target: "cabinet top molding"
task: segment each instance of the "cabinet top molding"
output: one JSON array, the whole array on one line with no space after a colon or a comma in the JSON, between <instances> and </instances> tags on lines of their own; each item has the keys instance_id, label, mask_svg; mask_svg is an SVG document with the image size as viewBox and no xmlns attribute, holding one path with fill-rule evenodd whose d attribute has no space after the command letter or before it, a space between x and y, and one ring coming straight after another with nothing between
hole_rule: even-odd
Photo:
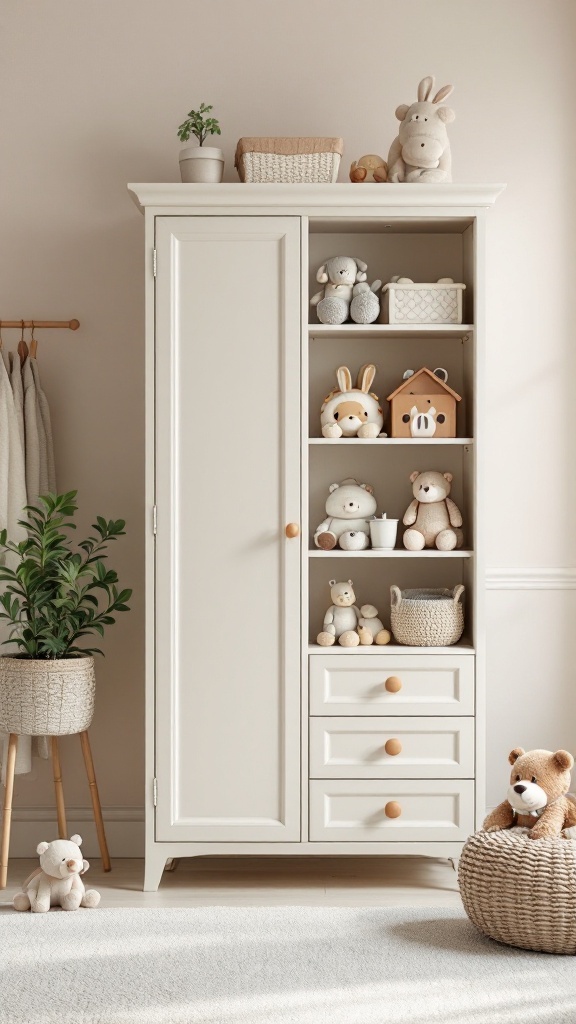
<instances>
[{"instance_id":1,"label":"cabinet top molding","mask_svg":"<svg viewBox=\"0 0 576 1024\"><path fill-rule=\"evenodd\" d=\"M470 209L491 207L506 186L502 184L453 183L428 185L403 183L369 184L336 183L328 184L232 183L205 184L175 183L130 183L128 188L133 200L140 210L150 207L161 208L182 207L239 208L265 208L272 212L277 209L295 208L300 213L322 210L341 212L344 207L354 211L389 212L408 208L423 212L457 207Z\"/></svg>"}]
</instances>

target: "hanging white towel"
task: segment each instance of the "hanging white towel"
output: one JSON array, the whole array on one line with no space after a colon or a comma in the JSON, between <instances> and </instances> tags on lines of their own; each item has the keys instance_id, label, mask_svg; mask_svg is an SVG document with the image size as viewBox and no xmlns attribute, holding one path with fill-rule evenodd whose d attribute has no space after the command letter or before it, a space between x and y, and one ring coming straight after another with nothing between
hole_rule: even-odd
<instances>
[{"instance_id":1,"label":"hanging white towel","mask_svg":"<svg viewBox=\"0 0 576 1024\"><path fill-rule=\"evenodd\" d=\"M32 358L30 362L35 385L37 400L37 420L41 427L42 438L40 449L41 464L40 473L41 486L44 479L46 480L46 490L41 490L42 494L49 492L55 494L57 489L52 429L50 411L48 401L41 385L39 368L37 358Z\"/></svg>"},{"instance_id":2,"label":"hanging white towel","mask_svg":"<svg viewBox=\"0 0 576 1024\"><path fill-rule=\"evenodd\" d=\"M0 528L6 528L10 538L16 542L24 539L26 535L25 530L17 522L21 518L27 495L24 456L15 403L10 380L3 358L0 355ZM19 741L17 751L16 770L19 774L31 771L31 742L29 737L22 737ZM4 781L7 749L7 736L0 734L0 748L2 764L2 781ZM3 628L1 639L7 639L7 630Z\"/></svg>"}]
</instances>

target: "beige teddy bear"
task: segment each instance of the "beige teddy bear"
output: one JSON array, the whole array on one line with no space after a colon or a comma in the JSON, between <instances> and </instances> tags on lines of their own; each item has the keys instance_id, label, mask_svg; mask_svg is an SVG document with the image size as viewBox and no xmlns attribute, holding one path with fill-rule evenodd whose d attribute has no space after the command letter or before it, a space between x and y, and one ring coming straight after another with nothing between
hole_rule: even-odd
<instances>
[{"instance_id":1,"label":"beige teddy bear","mask_svg":"<svg viewBox=\"0 0 576 1024\"><path fill-rule=\"evenodd\" d=\"M337 640L341 646L350 647L373 644L384 645L390 641L390 634L383 626L375 606L367 604L358 609L354 603L356 599L352 581L340 582L329 580L332 603L324 616L323 629L317 636L317 644L325 647L332 646Z\"/></svg>"},{"instance_id":2,"label":"beige teddy bear","mask_svg":"<svg viewBox=\"0 0 576 1024\"><path fill-rule=\"evenodd\" d=\"M508 759L512 767L507 798L488 815L483 826L485 831L498 831L517 825L530 829L529 835L531 839L558 837L573 838L572 829L576 824L576 804L568 796L571 780L570 772L574 763L572 755L565 750L551 751L539 749L526 752L520 746L511 751Z\"/></svg>"},{"instance_id":3,"label":"beige teddy bear","mask_svg":"<svg viewBox=\"0 0 576 1024\"><path fill-rule=\"evenodd\" d=\"M42 841L37 848L37 852L40 856L40 868L35 870L27 879L23 885L23 890L15 894L13 902L15 910L42 913L49 911L50 906L60 905L66 911L77 910L80 906L91 908L98 906L101 895L95 890L86 891L80 876L88 870L90 864L83 859L80 847L82 840L79 835L73 835L70 840L57 840L50 843Z\"/></svg>"},{"instance_id":4,"label":"beige teddy bear","mask_svg":"<svg viewBox=\"0 0 576 1024\"><path fill-rule=\"evenodd\" d=\"M414 471L410 476L414 497L403 518L403 524L411 528L405 531L403 538L404 546L409 550L419 550L435 547L444 552L461 547L463 542L462 517L457 505L449 497L452 474L435 471L424 472Z\"/></svg>"}]
</instances>

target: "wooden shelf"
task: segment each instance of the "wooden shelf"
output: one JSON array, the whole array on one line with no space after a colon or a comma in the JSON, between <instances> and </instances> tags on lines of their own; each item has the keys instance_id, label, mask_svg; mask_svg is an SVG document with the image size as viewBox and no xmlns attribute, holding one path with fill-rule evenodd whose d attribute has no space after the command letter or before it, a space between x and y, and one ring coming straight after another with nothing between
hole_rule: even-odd
<instances>
[{"instance_id":1,"label":"wooden shelf","mask_svg":"<svg viewBox=\"0 0 576 1024\"><path fill-rule=\"evenodd\" d=\"M464 640L450 646L427 647L417 646L406 646L392 642L387 645L376 645L364 646L360 645L354 648L344 648L337 643L330 647L323 647L310 641L308 648L308 655L342 655L363 656L373 656L389 654L420 654L425 653L474 655L475 649L469 641Z\"/></svg>"},{"instance_id":2,"label":"wooden shelf","mask_svg":"<svg viewBox=\"0 0 576 1024\"><path fill-rule=\"evenodd\" d=\"M308 440L309 445L324 445L328 446L341 445L379 445L384 446L407 445L441 446L446 445L456 445L467 446L473 444L473 438L469 437L459 438L359 438L322 438L315 437Z\"/></svg>"},{"instance_id":3,"label":"wooden shelf","mask_svg":"<svg viewBox=\"0 0 576 1024\"><path fill-rule=\"evenodd\" d=\"M397 325L379 324L359 325L352 323L346 323L341 325L309 324L309 332L310 338L355 338L362 339L373 338L377 339L394 338L423 339L455 338L460 339L474 331L474 325L466 324L457 325L453 324L439 325Z\"/></svg>"},{"instance_id":4,"label":"wooden shelf","mask_svg":"<svg viewBox=\"0 0 576 1024\"><path fill-rule=\"evenodd\" d=\"M472 558L474 553L471 549L458 549L450 551L442 551L435 549L426 549L419 551L409 551L405 549L379 550L369 549L358 551L347 551L340 549L324 550L315 548L309 550L308 555L312 558L316 557L325 558L333 557L338 558L404 558L408 559L423 558Z\"/></svg>"}]
</instances>

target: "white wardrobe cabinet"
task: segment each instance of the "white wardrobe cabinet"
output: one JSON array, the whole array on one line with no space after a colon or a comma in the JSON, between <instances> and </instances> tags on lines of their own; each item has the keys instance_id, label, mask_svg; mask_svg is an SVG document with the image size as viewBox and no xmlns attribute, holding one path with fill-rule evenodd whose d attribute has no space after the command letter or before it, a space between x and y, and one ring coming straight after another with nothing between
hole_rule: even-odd
<instances>
[{"instance_id":1,"label":"white wardrobe cabinet","mask_svg":"<svg viewBox=\"0 0 576 1024\"><path fill-rule=\"evenodd\" d=\"M146 645L146 889L156 889L168 858L209 854L391 853L457 857L463 841L484 814L483 552L481 491L484 316L484 216L503 186L156 184L129 186L145 216L147 457ZM406 552L400 541L396 551L321 552L312 545L330 482L353 476L374 486L379 509L400 517L411 499L409 475L414 468L453 472L453 496L465 514L465 548L452 552ZM444 366L459 395L457 439L326 440L320 435L319 408L343 363L355 373L367 361L379 367L374 387L383 401L410 368ZM449 276L466 284L464 325L319 325L309 302L318 266L332 255L354 255L368 262L370 281L399 274L423 281ZM447 648L320 648L316 644L333 579L353 579L359 604L373 602L388 625L390 586L466 586L466 631L458 645Z\"/></svg>"}]
</instances>

